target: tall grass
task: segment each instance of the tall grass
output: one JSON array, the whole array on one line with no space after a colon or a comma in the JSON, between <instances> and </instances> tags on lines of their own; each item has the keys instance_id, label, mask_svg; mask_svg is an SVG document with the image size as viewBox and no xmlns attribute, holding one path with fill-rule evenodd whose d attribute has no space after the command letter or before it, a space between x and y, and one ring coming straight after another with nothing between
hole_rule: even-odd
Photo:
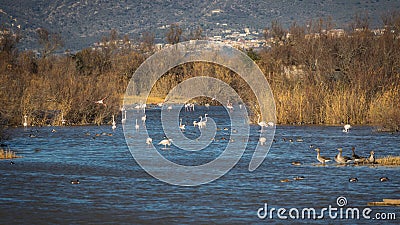
<instances>
[{"instance_id":1,"label":"tall grass","mask_svg":"<svg viewBox=\"0 0 400 225\"><path fill-rule=\"evenodd\" d=\"M15 152L10 150L8 150L0 149L0 159L9 159L18 158L21 156L17 156Z\"/></svg>"},{"instance_id":2,"label":"tall grass","mask_svg":"<svg viewBox=\"0 0 400 225\"><path fill-rule=\"evenodd\" d=\"M349 29L343 36L332 36L322 30L330 27L329 21L324 24L323 20L303 26L294 25L287 30L280 28L278 33L284 35L276 36L276 32L266 33L266 38L275 40L270 47L259 52L251 51L251 55L265 75L271 87L275 98L277 118L279 124L370 124L381 126L381 130L399 130L400 122L400 69L400 30L396 29L400 23L400 14L392 14L393 18L384 20L386 32L378 37L368 28L360 30ZM16 52L0 51L0 77L2 84L0 91L0 119L8 125L21 125L23 116L27 114L30 125L61 124L61 112L69 124L100 124L108 122L113 114L118 116L126 86L136 69L148 57L148 53L130 49L121 50L109 48L100 51L87 48L75 54L52 56L38 58L31 51ZM193 62L174 67L158 80L151 91L149 103L162 100L171 89L186 79L196 76L208 76L217 78L227 83L237 91L255 115L259 109L254 94L248 86L238 75L226 68L211 63ZM93 103L105 97L106 107ZM207 103L208 99L200 99L201 104ZM279 28L279 24L274 23L273 29ZM290 31L292 35L286 35Z\"/></svg>"}]
</instances>

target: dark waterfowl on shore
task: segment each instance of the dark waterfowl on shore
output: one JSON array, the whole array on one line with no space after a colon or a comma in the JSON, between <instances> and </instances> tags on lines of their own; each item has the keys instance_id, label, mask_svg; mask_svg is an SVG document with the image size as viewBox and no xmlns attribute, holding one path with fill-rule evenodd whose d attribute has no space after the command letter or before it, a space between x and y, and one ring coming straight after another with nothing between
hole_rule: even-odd
<instances>
[{"instance_id":1,"label":"dark waterfowl on shore","mask_svg":"<svg viewBox=\"0 0 400 225\"><path fill-rule=\"evenodd\" d=\"M355 147L352 147L352 158L356 164L357 163L364 162L365 160L365 158L360 156L356 154L355 153Z\"/></svg>"}]
</instances>

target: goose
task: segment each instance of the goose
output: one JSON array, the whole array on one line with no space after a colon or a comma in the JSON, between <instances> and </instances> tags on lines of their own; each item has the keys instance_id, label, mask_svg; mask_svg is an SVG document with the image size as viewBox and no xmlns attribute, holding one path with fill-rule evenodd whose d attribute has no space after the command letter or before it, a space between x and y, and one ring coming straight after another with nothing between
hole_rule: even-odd
<instances>
[{"instance_id":1,"label":"goose","mask_svg":"<svg viewBox=\"0 0 400 225\"><path fill-rule=\"evenodd\" d=\"M336 158L334 158L337 163L342 164L348 163L351 162L351 158L346 156L342 156L342 148L338 148L339 153L334 157Z\"/></svg>"},{"instance_id":2,"label":"goose","mask_svg":"<svg viewBox=\"0 0 400 225\"><path fill-rule=\"evenodd\" d=\"M325 164L327 162L331 161L331 159L327 157L323 156L320 155L320 148L316 148L315 150L317 151L317 160L323 164Z\"/></svg>"},{"instance_id":3,"label":"goose","mask_svg":"<svg viewBox=\"0 0 400 225\"><path fill-rule=\"evenodd\" d=\"M370 155L367 160L368 160L369 163L375 163L374 151L372 151L371 150Z\"/></svg>"},{"instance_id":4,"label":"goose","mask_svg":"<svg viewBox=\"0 0 400 225\"><path fill-rule=\"evenodd\" d=\"M365 158L360 156L356 154L355 153L355 147L352 147L352 159L355 160L353 161L357 163L365 161Z\"/></svg>"}]
</instances>

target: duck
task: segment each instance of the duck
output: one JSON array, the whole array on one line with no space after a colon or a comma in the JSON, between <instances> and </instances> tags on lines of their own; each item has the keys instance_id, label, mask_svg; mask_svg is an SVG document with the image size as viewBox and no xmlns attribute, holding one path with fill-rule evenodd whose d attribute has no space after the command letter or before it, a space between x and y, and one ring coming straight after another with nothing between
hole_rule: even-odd
<instances>
[{"instance_id":1,"label":"duck","mask_svg":"<svg viewBox=\"0 0 400 225\"><path fill-rule=\"evenodd\" d=\"M335 156L334 160L338 163L340 164L344 164L348 163L352 161L350 157L344 156L342 156L342 148L338 148L339 153Z\"/></svg>"},{"instance_id":2,"label":"duck","mask_svg":"<svg viewBox=\"0 0 400 225\"><path fill-rule=\"evenodd\" d=\"M296 166L300 166L301 164L302 163L298 161L293 161L291 164Z\"/></svg>"},{"instance_id":3,"label":"duck","mask_svg":"<svg viewBox=\"0 0 400 225\"><path fill-rule=\"evenodd\" d=\"M80 184L80 181L78 180L73 180L72 179L71 184Z\"/></svg>"},{"instance_id":4,"label":"duck","mask_svg":"<svg viewBox=\"0 0 400 225\"><path fill-rule=\"evenodd\" d=\"M10 165L14 165L15 163L12 161L10 161Z\"/></svg>"},{"instance_id":5,"label":"duck","mask_svg":"<svg viewBox=\"0 0 400 225\"><path fill-rule=\"evenodd\" d=\"M284 179L280 180L280 182L290 182L292 180L288 179Z\"/></svg>"},{"instance_id":6,"label":"duck","mask_svg":"<svg viewBox=\"0 0 400 225\"><path fill-rule=\"evenodd\" d=\"M389 181L389 178L387 177L382 177L381 176L380 181L383 182Z\"/></svg>"},{"instance_id":7,"label":"duck","mask_svg":"<svg viewBox=\"0 0 400 225\"><path fill-rule=\"evenodd\" d=\"M306 178L303 176L297 176L292 179L297 180L302 180Z\"/></svg>"},{"instance_id":8,"label":"duck","mask_svg":"<svg viewBox=\"0 0 400 225\"><path fill-rule=\"evenodd\" d=\"M326 164L324 163L328 162L332 160L328 157L322 156L320 154L320 148L316 148L315 150L317 151L317 160L323 164Z\"/></svg>"},{"instance_id":9,"label":"duck","mask_svg":"<svg viewBox=\"0 0 400 225\"><path fill-rule=\"evenodd\" d=\"M367 160L368 160L368 162L373 164L374 163L375 163L374 151L372 151L371 150L370 155Z\"/></svg>"},{"instance_id":10,"label":"duck","mask_svg":"<svg viewBox=\"0 0 400 225\"><path fill-rule=\"evenodd\" d=\"M353 159L355 163L363 162L365 159L365 158L360 156L356 154L355 153L355 147L352 147L352 159Z\"/></svg>"},{"instance_id":11,"label":"duck","mask_svg":"<svg viewBox=\"0 0 400 225\"><path fill-rule=\"evenodd\" d=\"M349 179L349 182L358 182L358 179L355 177L353 177Z\"/></svg>"}]
</instances>

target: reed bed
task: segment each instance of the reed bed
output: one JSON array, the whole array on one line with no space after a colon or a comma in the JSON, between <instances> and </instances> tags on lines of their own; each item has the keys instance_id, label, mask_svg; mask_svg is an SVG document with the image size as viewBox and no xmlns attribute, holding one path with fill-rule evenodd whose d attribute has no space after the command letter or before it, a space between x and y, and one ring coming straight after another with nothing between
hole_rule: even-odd
<instances>
[{"instance_id":1,"label":"reed bed","mask_svg":"<svg viewBox=\"0 0 400 225\"><path fill-rule=\"evenodd\" d=\"M17 156L15 152L11 150L8 150L0 149L0 159L7 159L20 158L20 156Z\"/></svg>"},{"instance_id":2,"label":"reed bed","mask_svg":"<svg viewBox=\"0 0 400 225\"><path fill-rule=\"evenodd\" d=\"M400 156L386 156L382 158L377 158L376 161L379 165L392 166L400 166Z\"/></svg>"}]
</instances>

